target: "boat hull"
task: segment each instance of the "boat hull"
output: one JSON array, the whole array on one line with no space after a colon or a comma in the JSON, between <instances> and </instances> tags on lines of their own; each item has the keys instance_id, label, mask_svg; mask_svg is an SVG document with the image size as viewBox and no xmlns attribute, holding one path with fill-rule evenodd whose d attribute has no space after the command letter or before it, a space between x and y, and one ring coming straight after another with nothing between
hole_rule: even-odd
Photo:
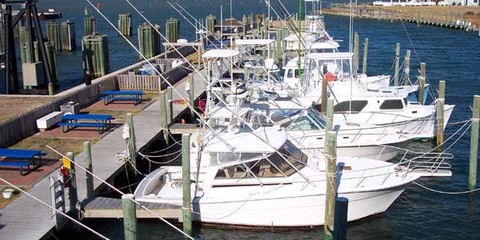
<instances>
[{"instance_id":1,"label":"boat hull","mask_svg":"<svg viewBox=\"0 0 480 240\"><path fill-rule=\"evenodd\" d=\"M271 199L249 199L248 201L212 202L200 199L198 203L194 204L194 220L208 223L253 226L298 227L324 225L325 203L325 195L319 195L302 196ZM398 197L403 192L404 188L389 189L380 191L370 191L364 192L339 194L340 197L344 197L349 200L348 215L348 221L352 221L364 218L373 215L385 212L388 208Z\"/></svg>"}]
</instances>

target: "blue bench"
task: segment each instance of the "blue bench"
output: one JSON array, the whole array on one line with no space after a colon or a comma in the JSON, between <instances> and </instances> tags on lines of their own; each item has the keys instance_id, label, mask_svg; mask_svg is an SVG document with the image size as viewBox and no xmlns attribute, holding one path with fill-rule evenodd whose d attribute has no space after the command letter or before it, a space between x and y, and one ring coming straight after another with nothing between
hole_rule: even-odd
<instances>
[{"instance_id":1,"label":"blue bench","mask_svg":"<svg viewBox=\"0 0 480 240\"><path fill-rule=\"evenodd\" d=\"M97 114L67 114L62 117L62 121L57 124L57 125L62 127L62 132L66 132L77 127L88 127L97 128L98 133L102 133L111 127L111 120L115 119L112 115Z\"/></svg>"},{"instance_id":2,"label":"blue bench","mask_svg":"<svg viewBox=\"0 0 480 240\"><path fill-rule=\"evenodd\" d=\"M140 90L108 90L110 91L105 91L101 93L101 95L100 99L102 99L103 100L105 105L107 105L115 101L133 101L135 106L136 105L140 103L141 103L144 92Z\"/></svg>"},{"instance_id":3,"label":"blue bench","mask_svg":"<svg viewBox=\"0 0 480 240\"><path fill-rule=\"evenodd\" d=\"M43 161L42 157L47 154L39 150L17 149L0 149L0 157L7 158L0 161L0 167L20 168L19 169L22 176L44 163L40 161ZM32 168L29 167L32 166Z\"/></svg>"}]
</instances>

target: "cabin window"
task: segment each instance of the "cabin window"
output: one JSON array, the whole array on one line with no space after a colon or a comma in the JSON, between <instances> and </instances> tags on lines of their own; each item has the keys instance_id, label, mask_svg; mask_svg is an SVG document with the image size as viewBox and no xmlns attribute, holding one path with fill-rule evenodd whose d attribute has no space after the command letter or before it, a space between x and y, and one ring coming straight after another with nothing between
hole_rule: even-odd
<instances>
[{"instance_id":1,"label":"cabin window","mask_svg":"<svg viewBox=\"0 0 480 240\"><path fill-rule=\"evenodd\" d=\"M293 78L293 69L288 69L287 72L287 78Z\"/></svg>"},{"instance_id":2,"label":"cabin window","mask_svg":"<svg viewBox=\"0 0 480 240\"><path fill-rule=\"evenodd\" d=\"M335 105L334 108L334 112L346 112L357 113L363 110L363 108L367 105L368 101L364 100L356 100L354 101L347 101L341 102Z\"/></svg>"},{"instance_id":3,"label":"cabin window","mask_svg":"<svg viewBox=\"0 0 480 240\"><path fill-rule=\"evenodd\" d=\"M399 100L386 100L380 105L380 109L383 110L401 109L403 109L403 105L402 100L401 100L397 99Z\"/></svg>"}]
</instances>

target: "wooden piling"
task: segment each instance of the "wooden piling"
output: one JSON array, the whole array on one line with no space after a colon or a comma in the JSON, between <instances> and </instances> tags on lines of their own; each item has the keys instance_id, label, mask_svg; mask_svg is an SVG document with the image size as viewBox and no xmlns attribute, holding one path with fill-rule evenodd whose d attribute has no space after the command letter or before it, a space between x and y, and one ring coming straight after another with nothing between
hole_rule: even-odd
<instances>
[{"instance_id":1,"label":"wooden piling","mask_svg":"<svg viewBox=\"0 0 480 240\"><path fill-rule=\"evenodd\" d=\"M334 104L334 100L333 98L329 98L327 101L327 108L325 132L331 131L333 128L333 122Z\"/></svg>"},{"instance_id":2,"label":"wooden piling","mask_svg":"<svg viewBox=\"0 0 480 240\"><path fill-rule=\"evenodd\" d=\"M365 38L364 47L363 59L362 68L362 73L365 74L367 73L367 63L368 53L368 49L369 39L367 38Z\"/></svg>"},{"instance_id":3,"label":"wooden piling","mask_svg":"<svg viewBox=\"0 0 480 240\"><path fill-rule=\"evenodd\" d=\"M479 131L480 115L480 95L475 95L473 102L472 123L471 128L470 158L469 181L469 189L473 191L476 187L477 177L477 172L478 150Z\"/></svg>"},{"instance_id":4,"label":"wooden piling","mask_svg":"<svg viewBox=\"0 0 480 240\"><path fill-rule=\"evenodd\" d=\"M171 19L167 20L165 29L166 33L166 37L168 41L169 42L174 43L178 40L179 36L180 25L179 20L174 18L169 18Z\"/></svg>"},{"instance_id":5,"label":"wooden piling","mask_svg":"<svg viewBox=\"0 0 480 240\"><path fill-rule=\"evenodd\" d=\"M63 52L64 51L71 52L76 50L76 39L75 26L74 22L67 20L66 22L62 22L61 25L61 30L62 44L61 48Z\"/></svg>"},{"instance_id":6,"label":"wooden piling","mask_svg":"<svg viewBox=\"0 0 480 240\"><path fill-rule=\"evenodd\" d=\"M136 141L134 126L133 117L132 113L127 113L127 123L129 131L129 135L128 150L131 163L135 169L137 166L136 156L137 152ZM135 172L136 175L137 173L137 171L133 171Z\"/></svg>"},{"instance_id":7,"label":"wooden piling","mask_svg":"<svg viewBox=\"0 0 480 240\"><path fill-rule=\"evenodd\" d=\"M418 99L419 104L423 105L424 103L424 92L425 88L426 72L426 63L421 63L420 66L420 75L418 79L419 81Z\"/></svg>"},{"instance_id":8,"label":"wooden piling","mask_svg":"<svg viewBox=\"0 0 480 240\"><path fill-rule=\"evenodd\" d=\"M404 75L403 80L404 86L408 86L410 83L410 62L411 50L407 50L406 53L405 60Z\"/></svg>"},{"instance_id":9,"label":"wooden piling","mask_svg":"<svg viewBox=\"0 0 480 240\"><path fill-rule=\"evenodd\" d=\"M359 37L358 33L355 33L354 36L354 70L356 73L359 69Z\"/></svg>"},{"instance_id":10,"label":"wooden piling","mask_svg":"<svg viewBox=\"0 0 480 240\"><path fill-rule=\"evenodd\" d=\"M394 76L394 80L393 82L394 86L398 86L399 79L399 75L400 57L400 43L396 43L395 54L395 65Z\"/></svg>"},{"instance_id":11,"label":"wooden piling","mask_svg":"<svg viewBox=\"0 0 480 240\"><path fill-rule=\"evenodd\" d=\"M195 95L194 88L195 90L194 83L194 73L190 73L188 79L188 88L186 90L188 94L189 102L189 103L193 108L195 105ZM194 109L191 109L191 113L193 116L193 113Z\"/></svg>"},{"instance_id":12,"label":"wooden piling","mask_svg":"<svg viewBox=\"0 0 480 240\"><path fill-rule=\"evenodd\" d=\"M192 222L191 191L190 168L190 134L182 134L182 179L183 201L183 230L186 234L191 235L192 231Z\"/></svg>"},{"instance_id":13,"label":"wooden piling","mask_svg":"<svg viewBox=\"0 0 480 240\"><path fill-rule=\"evenodd\" d=\"M59 24L53 20L54 21L47 21L46 24L47 34L48 42L50 42L53 46L55 51L60 51L61 49L61 41L60 37Z\"/></svg>"},{"instance_id":14,"label":"wooden piling","mask_svg":"<svg viewBox=\"0 0 480 240\"><path fill-rule=\"evenodd\" d=\"M328 101L327 102L328 94L328 82L326 78L324 77L322 77L322 84L321 101L321 111L324 115L325 114L327 113L327 109Z\"/></svg>"},{"instance_id":15,"label":"wooden piling","mask_svg":"<svg viewBox=\"0 0 480 240\"><path fill-rule=\"evenodd\" d=\"M34 46L28 43L29 39L31 39L28 35L29 33L26 28L27 27L22 26L21 25L19 29L20 45L20 52L22 63L30 63L35 62L34 56L33 53L33 49L30 48Z\"/></svg>"},{"instance_id":16,"label":"wooden piling","mask_svg":"<svg viewBox=\"0 0 480 240\"><path fill-rule=\"evenodd\" d=\"M160 128L163 132L165 141L169 142L168 141L168 132L167 113L167 102L166 91L160 91L159 95L160 115Z\"/></svg>"},{"instance_id":17,"label":"wooden piling","mask_svg":"<svg viewBox=\"0 0 480 240\"><path fill-rule=\"evenodd\" d=\"M86 183L87 197L90 198L94 196L95 195L94 190L94 186L93 175L89 172L93 172L92 158L91 151L91 144L89 141L85 141L84 143L85 163L85 167L88 171L90 171L86 173Z\"/></svg>"},{"instance_id":18,"label":"wooden piling","mask_svg":"<svg viewBox=\"0 0 480 240\"><path fill-rule=\"evenodd\" d=\"M125 240L136 240L137 236L137 222L136 209L136 205L134 201L134 195L132 194L124 194L122 197L123 216L124 226L124 232Z\"/></svg>"},{"instance_id":19,"label":"wooden piling","mask_svg":"<svg viewBox=\"0 0 480 240\"><path fill-rule=\"evenodd\" d=\"M130 13L121 13L123 14L119 14L118 24L118 28L121 34L125 36L131 36L132 32L132 27L131 23L132 21L132 17Z\"/></svg>"},{"instance_id":20,"label":"wooden piling","mask_svg":"<svg viewBox=\"0 0 480 240\"><path fill-rule=\"evenodd\" d=\"M73 216L77 216L76 211L77 213L76 205L78 202L78 197L76 179L75 165L74 163L70 163L70 171L69 171L71 179L70 178L69 197L69 209ZM67 151L66 156L71 162L75 162L74 159L74 153L72 152L68 152Z\"/></svg>"},{"instance_id":21,"label":"wooden piling","mask_svg":"<svg viewBox=\"0 0 480 240\"><path fill-rule=\"evenodd\" d=\"M438 147L438 150L441 151L442 149L441 144L443 143L444 139L444 114L445 94L445 83L447 83L443 80L442 79L439 83L439 92L436 105L436 110L437 114L436 118L437 120L436 139L436 143Z\"/></svg>"},{"instance_id":22,"label":"wooden piling","mask_svg":"<svg viewBox=\"0 0 480 240\"><path fill-rule=\"evenodd\" d=\"M325 146L324 147L327 158L326 186L326 193L325 214L324 233L325 231L324 239L333 239L333 233L335 230L334 226L335 216L335 210L336 188L336 159L337 139L337 135L336 131L329 131L326 136Z\"/></svg>"},{"instance_id":23,"label":"wooden piling","mask_svg":"<svg viewBox=\"0 0 480 240\"><path fill-rule=\"evenodd\" d=\"M56 87L58 86L58 76L56 56L56 51L54 48L53 44L49 42L45 42L44 44L47 58L49 63L50 63L48 67L50 68L51 76L52 77L51 81L55 88Z\"/></svg>"},{"instance_id":24,"label":"wooden piling","mask_svg":"<svg viewBox=\"0 0 480 240\"><path fill-rule=\"evenodd\" d=\"M167 87L166 92L167 96L166 94L167 99L166 103L167 109L166 111L167 115L167 125L170 125L173 121L173 92L172 87Z\"/></svg>"},{"instance_id":25,"label":"wooden piling","mask_svg":"<svg viewBox=\"0 0 480 240\"><path fill-rule=\"evenodd\" d=\"M342 197L338 197L336 198L335 207L334 228L335 229L334 234L334 239L337 240L345 240L347 239L348 217L348 202L349 202L348 198Z\"/></svg>"},{"instance_id":26,"label":"wooden piling","mask_svg":"<svg viewBox=\"0 0 480 240\"><path fill-rule=\"evenodd\" d=\"M82 46L84 67L84 71L88 70L93 78L97 78L106 75L109 71L109 65L108 44L108 40L106 35L89 35L82 38Z\"/></svg>"},{"instance_id":27,"label":"wooden piling","mask_svg":"<svg viewBox=\"0 0 480 240\"><path fill-rule=\"evenodd\" d=\"M148 58L154 57L155 55L159 54L161 49L160 44L160 36L159 34L160 30L160 26L157 25L154 27L146 23L144 23L138 27L138 40L140 53L144 56L140 56L140 59L143 59L143 57Z\"/></svg>"},{"instance_id":28,"label":"wooden piling","mask_svg":"<svg viewBox=\"0 0 480 240\"><path fill-rule=\"evenodd\" d=\"M206 17L206 26L208 33L208 35L213 34L215 33L216 17L214 15L210 14Z\"/></svg>"},{"instance_id":29,"label":"wooden piling","mask_svg":"<svg viewBox=\"0 0 480 240\"><path fill-rule=\"evenodd\" d=\"M85 16L84 21L84 36L93 35L96 33L96 22L94 17L89 16Z\"/></svg>"}]
</instances>

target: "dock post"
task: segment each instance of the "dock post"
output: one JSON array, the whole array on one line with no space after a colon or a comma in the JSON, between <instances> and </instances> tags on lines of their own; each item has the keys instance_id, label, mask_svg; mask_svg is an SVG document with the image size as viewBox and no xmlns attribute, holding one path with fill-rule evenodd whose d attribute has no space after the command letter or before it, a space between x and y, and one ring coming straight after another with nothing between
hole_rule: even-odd
<instances>
[{"instance_id":1,"label":"dock post","mask_svg":"<svg viewBox=\"0 0 480 240\"><path fill-rule=\"evenodd\" d=\"M410 83L410 62L411 50L407 50L406 53L405 60L404 75L403 80L404 86L408 86Z\"/></svg>"},{"instance_id":2,"label":"dock post","mask_svg":"<svg viewBox=\"0 0 480 240\"><path fill-rule=\"evenodd\" d=\"M363 58L362 69L362 73L365 74L367 73L367 64L368 54L368 50L369 38L365 38L364 46L363 50L364 48Z\"/></svg>"},{"instance_id":3,"label":"dock post","mask_svg":"<svg viewBox=\"0 0 480 240\"><path fill-rule=\"evenodd\" d=\"M171 124L173 121L173 92L172 87L167 87L166 91L166 95L167 101L166 99L166 104L167 110L166 108L167 118L167 126Z\"/></svg>"},{"instance_id":4,"label":"dock post","mask_svg":"<svg viewBox=\"0 0 480 240\"><path fill-rule=\"evenodd\" d=\"M136 209L136 205L134 201L134 195L132 194L124 194L122 197L123 218L124 224L124 232L125 240L136 240L137 234L137 222Z\"/></svg>"},{"instance_id":5,"label":"dock post","mask_svg":"<svg viewBox=\"0 0 480 240\"><path fill-rule=\"evenodd\" d=\"M445 87L446 83L444 80L440 80L442 81L439 81L439 91L436 105L437 119L436 143L438 147L438 150L441 151L442 149L441 145L443 144L444 138L444 114L445 94Z\"/></svg>"},{"instance_id":6,"label":"dock post","mask_svg":"<svg viewBox=\"0 0 480 240\"><path fill-rule=\"evenodd\" d=\"M166 91L164 90L165 91L160 91L159 101L160 107L160 127L164 134L164 138L168 146L169 139L168 135L167 113L167 102Z\"/></svg>"},{"instance_id":7,"label":"dock post","mask_svg":"<svg viewBox=\"0 0 480 240\"><path fill-rule=\"evenodd\" d=\"M129 136L128 151L131 163L135 169L137 167L136 154L137 153L136 140L134 126L133 117L132 113L127 113L127 123L129 131ZM137 173L137 171L135 171L135 176Z\"/></svg>"},{"instance_id":8,"label":"dock post","mask_svg":"<svg viewBox=\"0 0 480 240\"><path fill-rule=\"evenodd\" d=\"M418 100L419 104L423 105L424 103L424 95L426 75L426 63L421 63L420 66L420 75L418 81L419 79L419 85Z\"/></svg>"},{"instance_id":9,"label":"dock post","mask_svg":"<svg viewBox=\"0 0 480 240\"><path fill-rule=\"evenodd\" d=\"M195 102L194 81L194 73L190 73L189 75L188 82L188 88L186 89L188 94L189 100L189 104L193 107L195 106ZM191 109L191 113L193 117L194 114L194 109Z\"/></svg>"},{"instance_id":10,"label":"dock post","mask_svg":"<svg viewBox=\"0 0 480 240\"><path fill-rule=\"evenodd\" d=\"M469 181L469 189L472 190L476 189L477 175L478 147L479 133L480 111L480 95L475 95L474 98L473 103L472 124L471 129L470 158Z\"/></svg>"},{"instance_id":11,"label":"dock post","mask_svg":"<svg viewBox=\"0 0 480 240\"><path fill-rule=\"evenodd\" d=\"M189 235L191 235L192 231L192 219L191 204L192 200L191 198L190 163L190 134L182 134L182 177L183 199L183 231Z\"/></svg>"},{"instance_id":12,"label":"dock post","mask_svg":"<svg viewBox=\"0 0 480 240\"><path fill-rule=\"evenodd\" d=\"M62 51L67 51L71 52L76 50L76 41L75 26L74 22L67 20L66 22L62 22L61 25L62 48Z\"/></svg>"},{"instance_id":13,"label":"dock post","mask_svg":"<svg viewBox=\"0 0 480 240\"><path fill-rule=\"evenodd\" d=\"M343 240L347 239L348 217L348 204L349 200L347 198L343 197L338 197L336 198L335 207L334 228L335 229L334 234L334 239L337 240Z\"/></svg>"},{"instance_id":14,"label":"dock post","mask_svg":"<svg viewBox=\"0 0 480 240\"><path fill-rule=\"evenodd\" d=\"M396 43L395 54L395 62L394 79L394 86L398 86L399 79L399 75L400 57L400 43Z\"/></svg>"},{"instance_id":15,"label":"dock post","mask_svg":"<svg viewBox=\"0 0 480 240\"><path fill-rule=\"evenodd\" d=\"M132 28L131 21L132 23L132 18L130 13L122 13L124 14L119 14L118 24L118 28L121 34L125 36L131 36Z\"/></svg>"},{"instance_id":16,"label":"dock post","mask_svg":"<svg viewBox=\"0 0 480 240\"><path fill-rule=\"evenodd\" d=\"M84 21L84 36L86 36L95 34L96 30L96 22L94 17L89 16L85 16Z\"/></svg>"},{"instance_id":17,"label":"dock post","mask_svg":"<svg viewBox=\"0 0 480 240\"><path fill-rule=\"evenodd\" d=\"M93 175L90 173L89 172L93 172L92 158L91 151L91 144L89 141L85 141L84 143L85 161L85 167L88 171L90 171L86 173L86 184L87 194L87 198L90 198L94 196L94 188Z\"/></svg>"},{"instance_id":18,"label":"dock post","mask_svg":"<svg viewBox=\"0 0 480 240\"><path fill-rule=\"evenodd\" d=\"M70 174L71 180L70 178L69 197L69 209L73 216L77 216L76 211L76 205L78 201L77 187L76 183L76 179L75 164L70 164ZM75 162L74 159L74 153L72 152L68 152L67 151L66 156L71 162Z\"/></svg>"},{"instance_id":19,"label":"dock post","mask_svg":"<svg viewBox=\"0 0 480 240\"><path fill-rule=\"evenodd\" d=\"M327 98L328 100L328 82L326 78L324 77L323 76L322 81L321 104L321 113L326 114L327 110L328 103Z\"/></svg>"},{"instance_id":20,"label":"dock post","mask_svg":"<svg viewBox=\"0 0 480 240\"><path fill-rule=\"evenodd\" d=\"M327 157L326 196L325 211L324 234L324 239L333 239L333 233L335 230L334 225L335 215L336 183L336 159L337 139L337 135L336 131L329 131L326 136L324 149Z\"/></svg>"},{"instance_id":21,"label":"dock post","mask_svg":"<svg viewBox=\"0 0 480 240\"><path fill-rule=\"evenodd\" d=\"M354 70L356 73L359 69L359 37L358 33L355 33L354 36Z\"/></svg>"},{"instance_id":22,"label":"dock post","mask_svg":"<svg viewBox=\"0 0 480 240\"><path fill-rule=\"evenodd\" d=\"M329 98L327 101L327 109L326 114L327 116L326 121L325 132L331 131L333 128L333 122L334 104L334 100L333 98Z\"/></svg>"}]
</instances>

